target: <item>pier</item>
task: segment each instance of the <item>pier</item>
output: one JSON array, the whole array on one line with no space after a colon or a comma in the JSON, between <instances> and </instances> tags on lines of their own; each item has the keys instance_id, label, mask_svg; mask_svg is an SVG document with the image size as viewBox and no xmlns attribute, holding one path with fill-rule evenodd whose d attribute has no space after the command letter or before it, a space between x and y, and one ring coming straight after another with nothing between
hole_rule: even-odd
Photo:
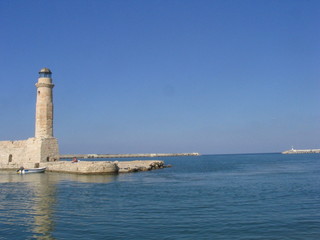
<instances>
[{"instance_id":1,"label":"pier","mask_svg":"<svg viewBox=\"0 0 320 240\"><path fill-rule=\"evenodd\" d=\"M169 157L188 156L200 156L200 153L195 153L197 152L193 153L159 153L139 154L70 154L60 155L60 159L71 159L74 157L81 159L96 158L137 158L156 157Z\"/></svg>"},{"instance_id":2,"label":"pier","mask_svg":"<svg viewBox=\"0 0 320 240\"><path fill-rule=\"evenodd\" d=\"M282 154L307 154L316 153L320 153L320 149L304 149L300 150L291 148L293 149L282 152Z\"/></svg>"},{"instance_id":3,"label":"pier","mask_svg":"<svg viewBox=\"0 0 320 240\"><path fill-rule=\"evenodd\" d=\"M164 161L156 160L137 160L135 161L79 161L74 163L70 161L43 162L39 163L14 163L0 164L0 170L17 170L22 166L25 168L30 168L45 167L47 172L60 172L64 173L87 174L109 174L128 173L133 172L148 171L170 167L170 165L165 165Z\"/></svg>"},{"instance_id":4,"label":"pier","mask_svg":"<svg viewBox=\"0 0 320 240\"><path fill-rule=\"evenodd\" d=\"M152 160L114 161L100 161L80 160L76 162L68 161L38 162L40 163L20 161L16 162L6 162L0 163L0 170L17 170L22 166L25 168L41 168L45 167L47 172L77 173L75 174L114 174L147 171L166 168L172 165L165 165L164 161L154 159ZM79 159L110 158L129 158L166 157L189 156L200 156L200 153L154 153L152 154L76 154L60 155L60 159L71 159L75 157Z\"/></svg>"}]
</instances>

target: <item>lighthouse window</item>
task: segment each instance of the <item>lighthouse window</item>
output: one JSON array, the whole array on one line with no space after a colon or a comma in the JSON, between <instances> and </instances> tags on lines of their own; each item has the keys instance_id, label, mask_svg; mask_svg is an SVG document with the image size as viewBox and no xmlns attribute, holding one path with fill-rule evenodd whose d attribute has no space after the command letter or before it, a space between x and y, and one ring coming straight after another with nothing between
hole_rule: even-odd
<instances>
[{"instance_id":1,"label":"lighthouse window","mask_svg":"<svg viewBox=\"0 0 320 240\"><path fill-rule=\"evenodd\" d=\"M46 78L51 78L51 73L46 73L40 72L39 75L39 77Z\"/></svg>"},{"instance_id":2,"label":"lighthouse window","mask_svg":"<svg viewBox=\"0 0 320 240\"><path fill-rule=\"evenodd\" d=\"M11 162L12 162L12 154L10 154L9 157L8 161Z\"/></svg>"},{"instance_id":3,"label":"lighthouse window","mask_svg":"<svg viewBox=\"0 0 320 240\"><path fill-rule=\"evenodd\" d=\"M40 95L40 91L38 91L38 95Z\"/></svg>"}]
</instances>

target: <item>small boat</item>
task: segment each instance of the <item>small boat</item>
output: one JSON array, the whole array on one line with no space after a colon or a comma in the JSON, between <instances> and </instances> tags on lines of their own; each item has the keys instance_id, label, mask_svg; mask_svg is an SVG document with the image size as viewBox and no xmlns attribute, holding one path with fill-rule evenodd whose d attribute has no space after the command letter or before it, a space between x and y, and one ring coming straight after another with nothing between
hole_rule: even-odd
<instances>
[{"instance_id":1,"label":"small boat","mask_svg":"<svg viewBox=\"0 0 320 240\"><path fill-rule=\"evenodd\" d=\"M25 169L21 169L21 167L18 171L17 169L17 173L21 174L32 173L41 173L45 172L46 168L47 167L44 167L42 168Z\"/></svg>"}]
</instances>

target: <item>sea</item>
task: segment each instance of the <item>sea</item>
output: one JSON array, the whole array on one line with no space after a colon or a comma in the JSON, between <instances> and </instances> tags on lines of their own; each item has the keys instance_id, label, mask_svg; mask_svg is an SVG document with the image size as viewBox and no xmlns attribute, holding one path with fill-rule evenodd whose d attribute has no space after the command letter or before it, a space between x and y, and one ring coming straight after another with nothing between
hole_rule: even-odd
<instances>
[{"instance_id":1,"label":"sea","mask_svg":"<svg viewBox=\"0 0 320 240\"><path fill-rule=\"evenodd\" d=\"M172 157L158 158L173 167L151 171L114 175L83 175L59 173L17 174L13 171L0 171L0 239L113 239L152 239L156 240L196 239L213 239L230 240L236 239L295 240L320 239L320 154L283 155L277 153L273 154L249 154L207 155L184 157ZM110 159L114 160L136 160L134 159Z\"/></svg>"}]
</instances>

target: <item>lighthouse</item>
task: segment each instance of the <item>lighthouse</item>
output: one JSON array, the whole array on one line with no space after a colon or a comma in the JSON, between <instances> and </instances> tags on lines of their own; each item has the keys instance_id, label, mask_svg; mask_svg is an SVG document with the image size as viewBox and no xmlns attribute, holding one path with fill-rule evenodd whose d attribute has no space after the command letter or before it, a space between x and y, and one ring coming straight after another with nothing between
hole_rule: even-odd
<instances>
[{"instance_id":1,"label":"lighthouse","mask_svg":"<svg viewBox=\"0 0 320 240\"><path fill-rule=\"evenodd\" d=\"M47 68L42 68L39 72L39 76L38 81L36 84L37 91L36 106L35 132L35 138L53 138L53 96L52 92L54 85L51 78L52 72Z\"/></svg>"},{"instance_id":2,"label":"lighthouse","mask_svg":"<svg viewBox=\"0 0 320 240\"><path fill-rule=\"evenodd\" d=\"M38 82L35 85L37 90L36 97L36 104L35 127L35 136L34 141L37 146L38 152L36 159L36 161L41 162L55 161L59 159L59 153L58 142L56 138L54 138L53 131L54 106L53 105L53 91L54 85L52 82L52 73L50 69L46 68L42 68L39 72Z\"/></svg>"},{"instance_id":3,"label":"lighthouse","mask_svg":"<svg viewBox=\"0 0 320 240\"><path fill-rule=\"evenodd\" d=\"M35 126L35 137L28 138L27 140L7 141L0 141L0 168L2 163L6 165L10 164L15 168L18 166L22 166L30 168L39 167L40 163L59 161L60 158L58 140L53 135L53 92L52 92L54 85L51 78L52 72L47 68L42 68L39 72L39 76L36 84L36 103Z\"/></svg>"}]
</instances>

